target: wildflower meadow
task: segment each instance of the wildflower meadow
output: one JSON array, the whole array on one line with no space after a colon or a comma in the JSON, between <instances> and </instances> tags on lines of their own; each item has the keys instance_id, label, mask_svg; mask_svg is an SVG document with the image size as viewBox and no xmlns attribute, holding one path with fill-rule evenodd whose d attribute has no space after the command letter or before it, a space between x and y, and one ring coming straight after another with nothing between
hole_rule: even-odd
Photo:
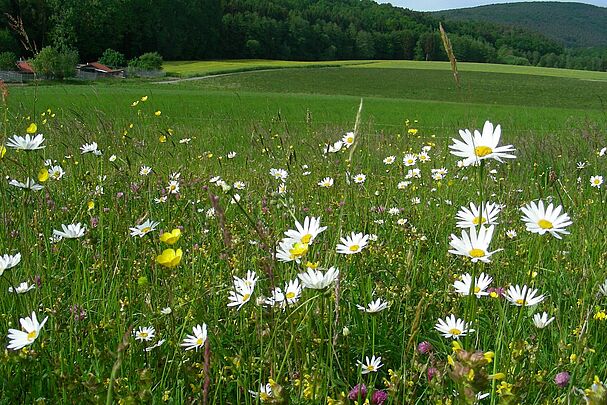
<instances>
[{"instance_id":1,"label":"wildflower meadow","mask_svg":"<svg viewBox=\"0 0 607 405\"><path fill-rule=\"evenodd\" d=\"M150 83L114 100L116 115L52 105L53 85L36 89L47 104L13 101L19 89L3 87L0 175L0 261L1 403L338 404L504 404L607 403L607 302L605 186L607 143L602 119L560 123L562 131L552 135L517 131L482 111L434 128L424 125L412 107L396 127L379 128L370 121L366 98L342 99L348 116L346 125L313 125L314 116L303 108L298 126L281 117L245 119L232 133L224 125L223 105L208 103L215 114L184 129L175 123Z\"/></svg>"}]
</instances>

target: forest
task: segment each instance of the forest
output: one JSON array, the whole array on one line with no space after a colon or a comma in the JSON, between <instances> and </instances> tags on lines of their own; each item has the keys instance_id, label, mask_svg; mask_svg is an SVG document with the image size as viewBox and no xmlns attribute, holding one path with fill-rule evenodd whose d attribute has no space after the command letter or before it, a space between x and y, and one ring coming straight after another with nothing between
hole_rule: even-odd
<instances>
[{"instance_id":1,"label":"forest","mask_svg":"<svg viewBox=\"0 0 607 405\"><path fill-rule=\"evenodd\" d=\"M190 60L250 58L301 60L380 59L447 60L438 31L440 17L365 0L47 0L0 0L0 9L7 11L0 18L0 52L11 52L16 56L30 58L43 47L51 46L60 50L77 52L81 61L95 61L108 49L118 51L129 59L148 52L157 52L166 60ZM559 42L529 30L486 22L454 21L446 20L443 24L448 33L458 60L463 61L574 68L592 70L607 70L607 54L604 50L568 49ZM10 25L10 19L22 22L30 44L24 47L23 38Z\"/></svg>"}]
</instances>

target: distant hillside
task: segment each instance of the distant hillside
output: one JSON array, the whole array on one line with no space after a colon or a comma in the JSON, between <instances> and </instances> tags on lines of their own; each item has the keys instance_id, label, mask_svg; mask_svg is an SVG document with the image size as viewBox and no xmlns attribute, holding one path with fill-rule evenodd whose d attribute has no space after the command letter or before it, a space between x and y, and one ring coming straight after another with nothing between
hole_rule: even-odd
<instances>
[{"instance_id":1,"label":"distant hillside","mask_svg":"<svg viewBox=\"0 0 607 405\"><path fill-rule=\"evenodd\" d=\"M546 2L526 2L489 5L470 8L440 11L433 14L451 20L472 20L511 25L532 30L541 33L550 38L558 41L569 47L580 47L607 46L607 8L580 3Z\"/></svg>"}]
</instances>

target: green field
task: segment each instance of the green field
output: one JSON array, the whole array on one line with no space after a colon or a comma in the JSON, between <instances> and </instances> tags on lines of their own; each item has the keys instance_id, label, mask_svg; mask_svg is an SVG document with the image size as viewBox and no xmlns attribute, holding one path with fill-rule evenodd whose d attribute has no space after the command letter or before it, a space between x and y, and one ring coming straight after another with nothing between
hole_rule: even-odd
<instances>
[{"instance_id":1,"label":"green field","mask_svg":"<svg viewBox=\"0 0 607 405\"><path fill-rule=\"evenodd\" d=\"M36 123L46 148L33 151L0 150L0 176L25 182L28 177L44 186L42 191L25 190L0 181L0 256L21 254L21 262L0 272L0 333L21 328L19 321L32 313L49 320L22 350L6 350L0 360L0 403L63 403L354 404L347 396L356 384L365 384L370 396L386 394L385 404L474 403L476 394L489 394L479 403L516 404L583 403L583 395L601 397L602 384L583 394L596 380L607 380L606 348L607 286L598 288L606 280L605 184L592 188L590 176L607 176L606 158L598 153L607 143L604 74L461 63L462 88L457 88L446 65L382 61L366 65L300 67L264 61L169 63L171 71L187 77L237 70L274 68L171 83L105 81L93 83L56 83L9 87L2 143ZM460 207L483 201L502 204L489 250L497 250L486 264L450 253L450 234L461 235L454 218ZM463 168L448 150L461 129L481 130L486 119L502 127L500 145L514 145L516 158ZM455 294L453 284L465 273L479 275L482 271L494 278L490 288L530 285L545 297L539 304L525 307L512 305L500 291L480 298ZM562 240L526 231L519 207L539 199L561 205L573 220ZM301 262L282 262L274 257L279 240L307 216L318 217L327 229L311 239L307 234L286 255L301 255ZM320 290L308 288L296 293L289 284L305 271L306 263L340 268L339 284ZM475 332L458 340L463 350L435 330L435 323L451 314L472 323ZM228 307L230 293L236 293L233 276L243 278L253 270L259 279L240 307ZM353 231L377 236L357 254L339 254L335 246ZM88 227L82 237L57 241L50 237L63 225L80 222ZM204 322L209 333L196 350L185 351L181 342ZM323 149L357 127L353 146L325 155ZM183 249L180 263L166 268L158 258L166 248ZM356 307L380 298L390 305L379 313L365 313ZM143 237L131 236L131 229L149 219L160 223ZM409 153L420 155L425 147L430 161L407 166L402 159ZM380 355L383 366L364 373L358 362ZM544 328L533 326L532 315L545 312L556 320ZM45 172L58 165L66 172L62 179L43 181ZM159 235L180 227L182 236L170 246ZM24 281L37 287L20 295L6 291ZM102 154L82 153L81 146L95 141ZM289 172L284 185L269 172L280 168ZM317 185L327 176L335 181L330 189ZM155 336L148 341L143 327L155 327ZM273 393L258 393L268 383ZM354 178L361 173L367 178L359 184ZM472 148L480 157L487 149ZM420 168L420 178L408 172ZM439 178L431 169L444 169Z\"/></svg>"}]
</instances>

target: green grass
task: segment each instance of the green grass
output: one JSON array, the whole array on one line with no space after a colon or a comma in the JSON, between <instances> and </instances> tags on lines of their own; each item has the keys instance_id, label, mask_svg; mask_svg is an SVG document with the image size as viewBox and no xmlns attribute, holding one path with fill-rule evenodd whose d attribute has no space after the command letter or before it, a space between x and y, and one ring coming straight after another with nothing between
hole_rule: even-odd
<instances>
[{"instance_id":1,"label":"green grass","mask_svg":"<svg viewBox=\"0 0 607 405\"><path fill-rule=\"evenodd\" d=\"M168 61L163 64L163 70L170 75L176 75L182 77L192 77L221 74L266 69L274 69L310 67L337 66L357 65L371 62L367 61L334 61L312 62L287 61L275 60L252 60L248 59L246 60L197 61Z\"/></svg>"},{"instance_id":2,"label":"green grass","mask_svg":"<svg viewBox=\"0 0 607 405\"><path fill-rule=\"evenodd\" d=\"M206 394L209 404L258 403L248 392L273 379L279 403L308 404L338 400L355 385L363 382L371 389L387 389L389 404L447 402L455 391L491 392L493 402L536 404L583 401L577 389L589 388L595 376L607 378L604 310L607 300L597 289L605 279L604 188L591 188L590 175L607 176L605 158L596 154L605 144L605 112L599 100L605 84L564 78L481 72L463 72L463 90L455 90L448 70L348 68L344 67L253 72L175 84L106 82L97 84L10 87L8 115L0 134L22 134L33 120L46 138L44 149L27 153L9 149L0 161L0 255L21 253L23 261L0 276L0 333L5 333L33 311L49 320L34 343L22 352L6 351L0 358L2 403L105 403L109 395L122 403L200 403ZM459 207L482 199L504 204L491 245L492 263L478 264L448 253L450 234L457 234L455 215ZM492 161L483 168L459 168L448 147L461 128L481 128L486 118L503 126L501 143L515 145L517 158L501 164ZM530 283L547 297L537 306L521 310L501 298L472 299L455 295L452 285L459 275L484 271L494 277L493 287ZM283 309L255 303L298 276L306 260L340 268L340 286L323 292L305 289L298 302ZM518 207L539 198L561 204L573 220L562 240L528 233ZM320 217L327 230L317 236L300 264L272 260L273 246L306 215ZM452 313L474 323L475 334L460 340L465 349L496 353L492 363L454 356L459 366L476 368L462 376L448 362L453 345L433 328L436 321ZM40 193L9 186L5 178L36 178L48 158L67 172L61 180L48 180ZM234 276L244 277L250 269L260 276L251 300L238 309L226 307ZM159 240L160 233L181 226L183 237L172 247L184 249L180 265L167 269L154 260L168 246ZM354 128L361 95L364 99L356 148L325 156L321 148ZM208 324L210 353L206 372L204 350L186 351L179 345L195 324ZM378 235L361 253L345 256L334 251L341 238L353 231ZM431 162L417 164L422 177L399 189L409 169L401 163L405 153L416 153L429 145ZM88 231L82 238L51 243L52 230L73 222L87 223ZM165 343L148 353L128 332L150 325ZM383 358L380 371L362 376L356 362L374 354ZM157 229L144 237L131 237L129 229L145 219L160 221ZM379 298L391 303L389 308L375 315L362 313L355 307ZM7 293L8 286L34 281L38 275L42 283L22 296ZM557 319L541 331L532 325L532 314L545 311ZM272 167L288 169L285 194L278 194L279 182L268 174ZM230 185L242 180L247 187L226 191L209 180L217 175ZM96 141L103 155L80 154L80 145ZM572 380L562 389L553 382L557 372L569 371ZM179 195L167 194L171 174L179 171ZM346 182L346 173L367 175L363 185ZM440 181L431 178L431 168L447 168L448 175ZM432 344L431 356L415 350L423 340ZM336 181L330 190L316 184L328 175ZM485 376L504 372L504 380L486 383ZM139 174L143 164L154 170L148 176ZM432 366L438 373L430 383L426 376ZM239 205L230 203L233 192L241 196ZM396 156L393 166L382 163L387 156ZM505 233L512 228L519 234L511 240Z\"/></svg>"}]
</instances>

